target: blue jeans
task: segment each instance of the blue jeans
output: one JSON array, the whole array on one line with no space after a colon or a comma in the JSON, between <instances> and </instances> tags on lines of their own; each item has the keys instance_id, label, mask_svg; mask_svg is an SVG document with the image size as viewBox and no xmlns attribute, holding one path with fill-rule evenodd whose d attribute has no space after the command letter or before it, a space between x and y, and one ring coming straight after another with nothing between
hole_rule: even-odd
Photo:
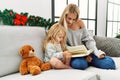
<instances>
[{"instance_id":1,"label":"blue jeans","mask_svg":"<svg viewBox=\"0 0 120 80\"><path fill-rule=\"evenodd\" d=\"M88 63L84 57L79 57L73 58L71 59L71 63L70 64L72 68L83 70L89 67L90 66L92 66L103 69L115 69L115 63L112 59L111 57L107 56L104 57L106 58L100 59L98 58L93 54L89 56L93 57L92 58L92 62L90 63Z\"/></svg>"}]
</instances>

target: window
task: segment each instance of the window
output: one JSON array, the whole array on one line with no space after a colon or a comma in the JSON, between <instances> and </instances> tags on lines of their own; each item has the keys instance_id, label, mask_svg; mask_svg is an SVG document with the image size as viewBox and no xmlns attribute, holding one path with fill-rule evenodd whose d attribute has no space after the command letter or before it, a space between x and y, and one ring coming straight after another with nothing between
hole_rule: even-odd
<instances>
[{"instance_id":1,"label":"window","mask_svg":"<svg viewBox=\"0 0 120 80\"><path fill-rule=\"evenodd\" d=\"M120 1L118 0L108 0L108 4L107 13L107 37L115 37L119 32L120 34Z\"/></svg>"},{"instance_id":2,"label":"window","mask_svg":"<svg viewBox=\"0 0 120 80\"><path fill-rule=\"evenodd\" d=\"M85 25L88 29L90 29L94 31L94 33L96 33L95 30L97 26L96 25L97 21L96 17L97 19L96 15L97 17L96 12L96 8L97 4L96 6L97 0L52 0L52 20L54 21L58 21L60 16L61 16L62 13L67 4L73 3L79 6L80 12L80 18L84 21Z\"/></svg>"}]
</instances>

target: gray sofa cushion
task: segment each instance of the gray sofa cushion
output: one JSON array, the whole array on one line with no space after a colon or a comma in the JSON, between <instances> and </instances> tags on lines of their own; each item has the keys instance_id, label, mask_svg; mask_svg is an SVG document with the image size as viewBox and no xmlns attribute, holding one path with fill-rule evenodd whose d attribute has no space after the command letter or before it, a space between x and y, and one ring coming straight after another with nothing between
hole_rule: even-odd
<instances>
[{"instance_id":1,"label":"gray sofa cushion","mask_svg":"<svg viewBox=\"0 0 120 80\"><path fill-rule=\"evenodd\" d=\"M95 38L97 48L102 50L103 51L109 56L115 57L119 57L120 55L120 39L116 38L100 37L101 36L93 36L94 40Z\"/></svg>"}]
</instances>

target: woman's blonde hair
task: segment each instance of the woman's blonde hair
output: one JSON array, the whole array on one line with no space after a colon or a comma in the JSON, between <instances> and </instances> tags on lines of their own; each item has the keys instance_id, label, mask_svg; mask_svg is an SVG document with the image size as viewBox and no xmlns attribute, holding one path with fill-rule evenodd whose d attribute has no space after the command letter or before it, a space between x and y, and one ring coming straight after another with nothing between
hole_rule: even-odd
<instances>
[{"instance_id":1,"label":"woman's blonde hair","mask_svg":"<svg viewBox=\"0 0 120 80\"><path fill-rule=\"evenodd\" d=\"M66 45L65 47L66 43L66 30L61 24L57 23L56 22L53 26L52 25L50 29L49 29L43 44L43 51L45 51L46 47L49 42L54 43L52 44L56 45L56 38L61 31L64 35L64 37L60 44L61 44L61 47L63 51L66 49Z\"/></svg>"},{"instance_id":2,"label":"woman's blonde hair","mask_svg":"<svg viewBox=\"0 0 120 80\"><path fill-rule=\"evenodd\" d=\"M64 10L60 18L59 23L63 25L65 27L64 23L65 17L66 17L68 13L72 13L76 15L77 16L76 20L79 19L79 15L80 11L79 13L79 7L77 5L73 4L71 4L67 5L67 6Z\"/></svg>"}]
</instances>

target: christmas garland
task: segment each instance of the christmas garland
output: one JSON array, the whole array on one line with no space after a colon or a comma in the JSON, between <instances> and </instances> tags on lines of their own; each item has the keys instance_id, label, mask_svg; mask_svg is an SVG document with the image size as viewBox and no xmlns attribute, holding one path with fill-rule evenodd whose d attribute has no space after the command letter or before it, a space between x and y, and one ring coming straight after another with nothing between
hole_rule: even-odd
<instances>
[{"instance_id":1,"label":"christmas garland","mask_svg":"<svg viewBox=\"0 0 120 80\"><path fill-rule=\"evenodd\" d=\"M120 33L118 33L115 37L115 38L119 38L120 40Z\"/></svg>"},{"instance_id":2,"label":"christmas garland","mask_svg":"<svg viewBox=\"0 0 120 80\"><path fill-rule=\"evenodd\" d=\"M26 13L21 12L20 14L15 12L11 9L7 10L9 9L6 9L2 11L0 9L0 21L5 25L10 25L25 26L36 26L45 27L49 27L55 23L56 22L52 22L51 19L46 19L42 17L38 16L30 15L28 17L28 13L24 12Z\"/></svg>"}]
</instances>

